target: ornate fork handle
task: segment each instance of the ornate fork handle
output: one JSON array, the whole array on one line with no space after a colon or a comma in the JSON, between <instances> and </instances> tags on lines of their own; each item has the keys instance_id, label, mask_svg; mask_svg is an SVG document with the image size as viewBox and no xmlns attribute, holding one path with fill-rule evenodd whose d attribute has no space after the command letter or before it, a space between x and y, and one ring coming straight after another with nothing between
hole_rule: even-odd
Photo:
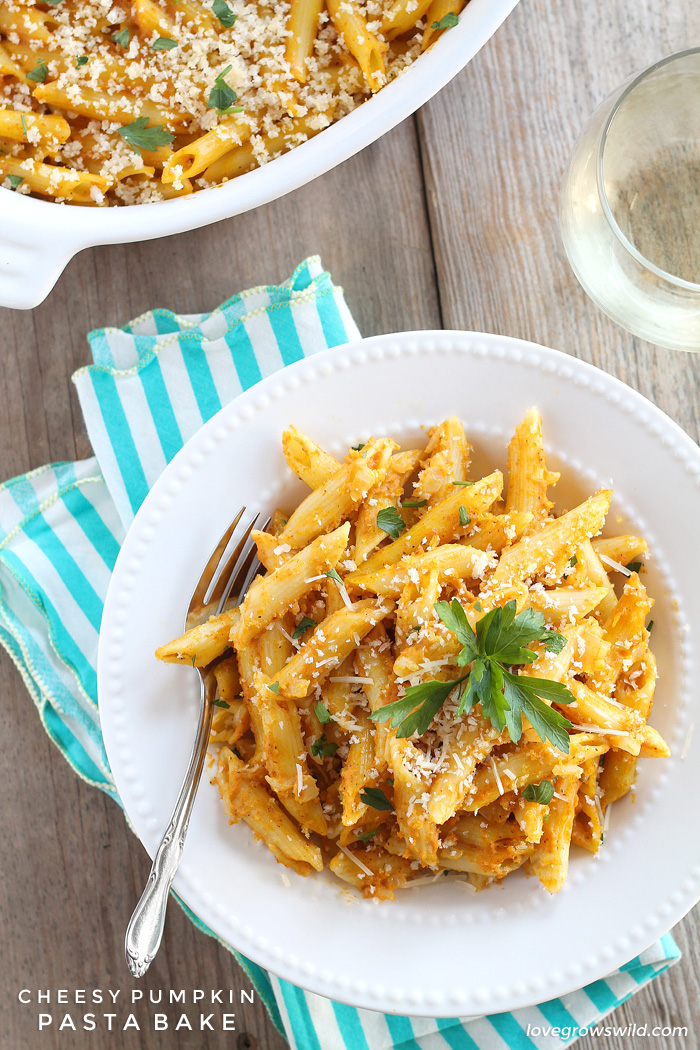
<instances>
[{"instance_id":1,"label":"ornate fork handle","mask_svg":"<svg viewBox=\"0 0 700 1050\"><path fill-rule=\"evenodd\" d=\"M170 888L180 863L193 806L202 772L210 733L216 684L213 675L201 672L200 708L197 732L187 771L168 825L154 857L148 881L128 925L125 938L125 952L127 964L133 976L140 977L144 975L157 952L161 943Z\"/></svg>"}]
</instances>

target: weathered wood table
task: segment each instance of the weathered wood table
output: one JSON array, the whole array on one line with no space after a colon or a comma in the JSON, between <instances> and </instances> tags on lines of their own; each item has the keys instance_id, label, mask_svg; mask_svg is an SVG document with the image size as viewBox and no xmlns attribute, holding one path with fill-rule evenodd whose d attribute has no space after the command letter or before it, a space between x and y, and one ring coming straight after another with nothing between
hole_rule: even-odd
<instances>
[{"instance_id":1,"label":"weathered wood table","mask_svg":"<svg viewBox=\"0 0 700 1050\"><path fill-rule=\"evenodd\" d=\"M690 1L609 0L604 4L565 0L526 0L463 73L417 115L347 164L279 202L207 229L163 241L88 250L73 261L44 305L29 313L0 311L2 476L9 477L45 463L90 454L70 374L89 359L84 334L92 328L124 321L156 305L184 312L210 309L233 292L250 285L284 279L304 256L318 252L345 293L363 334L440 327L498 332L541 342L593 362L640 390L680 423L696 441L700 434L700 360L640 343L602 316L581 291L563 255L557 228L557 199L561 173L576 136L593 107L622 80L664 54L696 44L700 36L700 7ZM0 660L2 682L0 776L3 788L0 965L2 979L1 1050L108 1047L118 1050L228 1046L280 1050L285 1046L260 1005L237 1007L236 1034L141 1031L78 1033L36 1029L37 1008L18 1003L20 989L123 989L122 997L137 984L126 976L123 960L123 930L148 873L149 861L114 803L79 781L45 735L20 677L7 658ZM700 1049L700 913L697 909L675 929L684 961L615 1013L614 1024L689 1025L687 1039L612 1037L595 1039L596 1050L659 1050L673 1044ZM142 989L248 988L248 982L227 950L197 931L175 905L171 905L164 943ZM689 833L697 834L697 819L689 814ZM592 1050L594 1039L585 1037L580 1050Z\"/></svg>"}]
</instances>

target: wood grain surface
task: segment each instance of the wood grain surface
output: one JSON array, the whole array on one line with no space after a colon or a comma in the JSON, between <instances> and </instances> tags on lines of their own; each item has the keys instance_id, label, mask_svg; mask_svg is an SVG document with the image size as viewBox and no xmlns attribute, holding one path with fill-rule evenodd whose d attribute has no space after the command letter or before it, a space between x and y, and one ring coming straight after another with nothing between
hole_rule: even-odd
<instances>
[{"instance_id":1,"label":"wood grain surface","mask_svg":"<svg viewBox=\"0 0 700 1050\"><path fill-rule=\"evenodd\" d=\"M606 4L566 0L524 0L496 36L456 79L414 117L340 168L278 202L213 227L165 240L88 250L73 260L46 303L32 312L0 311L2 476L9 477L48 462L85 456L90 450L69 375L87 360L86 331L124 321L156 305L184 312L210 309L241 287L284 279L304 256L318 252L345 294L363 334L442 326L496 332L536 340L592 362L649 396L697 441L700 434L700 362L696 357L655 349L618 329L587 300L568 267L557 232L557 195L564 165L586 117L611 89L659 56L697 44L700 34L700 7L691 1L609 0ZM215 1048L282 1050L286 1045L259 1004L230 1007L236 1012L236 1033L138 1032L80 1033L36 1030L37 1006L18 1003L19 990L94 988L131 990L249 988L250 983L228 950L199 932L173 903L162 949L146 978L137 983L125 976L123 930L148 873L149 861L114 803L79 781L45 735L29 696L8 658L0 659L2 747L0 754L2 861L0 884L1 1050ZM683 952L683 961L614 1013L611 1024L690 1026L687 1038L614 1036L581 1039L580 1050L654 1050L674 1046L700 1050L700 913L697 908L673 931Z\"/></svg>"}]
</instances>

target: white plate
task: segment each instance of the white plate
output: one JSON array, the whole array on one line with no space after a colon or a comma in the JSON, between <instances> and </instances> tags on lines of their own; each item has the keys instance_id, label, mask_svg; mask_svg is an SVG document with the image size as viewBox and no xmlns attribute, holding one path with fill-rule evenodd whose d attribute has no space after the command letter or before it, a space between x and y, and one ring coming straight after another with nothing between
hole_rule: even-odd
<instances>
[{"instance_id":1,"label":"white plate","mask_svg":"<svg viewBox=\"0 0 700 1050\"><path fill-rule=\"evenodd\" d=\"M612 482L616 494L609 519L615 530L634 528L649 541L648 586L656 600L652 641L661 672L651 722L672 743L670 761L642 761L635 796L615 805L605 844L597 858L574 849L566 888L554 898L520 872L481 894L443 883L398 892L395 903L364 902L326 873L306 879L287 873L291 887L283 885L282 869L244 824L229 828L216 788L203 780L175 888L189 906L225 941L275 973L320 994L374 1010L442 1017L504 1011L547 1000L599 978L633 957L671 927L700 898L700 838L687 823L700 790L699 731L684 762L679 756L699 703L692 676L696 647L694 626L700 618L700 548L696 540L700 509L700 450L673 422L638 394L593 367L555 351L509 338L456 332L427 332L385 336L328 351L269 378L224 408L178 454L143 503L117 561L104 612L98 667L100 711L109 760L129 818L151 856L164 827L185 768L196 724L197 681L186 668L157 664L152 654L158 645L181 631L184 610L208 554L239 505L266 510L293 505L302 491L281 456L280 434L291 421L336 454L370 435L393 435L403 442L426 437L421 429L452 414L460 415L477 450L477 468L504 467L507 439L532 404L542 411L550 465L575 477L562 488L563 504Z\"/></svg>"}]
</instances>

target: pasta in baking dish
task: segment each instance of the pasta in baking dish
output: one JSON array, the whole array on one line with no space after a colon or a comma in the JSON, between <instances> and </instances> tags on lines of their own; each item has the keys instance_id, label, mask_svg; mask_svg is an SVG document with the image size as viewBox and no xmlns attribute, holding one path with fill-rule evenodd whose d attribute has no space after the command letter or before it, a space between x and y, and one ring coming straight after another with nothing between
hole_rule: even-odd
<instances>
[{"instance_id":1,"label":"pasta in baking dish","mask_svg":"<svg viewBox=\"0 0 700 1050\"><path fill-rule=\"evenodd\" d=\"M653 604L643 583L646 542L638 535L601 536L612 494L607 488L557 516L548 492L560 477L546 466L540 415L533 408L519 425L508 447L508 485L500 470L469 480L471 450L461 422L454 417L431 429L426 447L402 449L389 438L372 439L351 449L341 464L293 426L282 435L286 461L312 491L290 515L277 510L268 531L253 533L264 572L253 581L241 605L209 620L156 651L161 660L207 666L219 686L211 740L218 749L216 781L230 822L245 821L282 864L305 876L325 867L369 897L390 898L396 889L445 875L478 890L522 867L554 894L565 882L571 845L598 852L612 804L633 788L638 758L669 756L668 745L648 723L657 676L646 620Z\"/></svg>"},{"instance_id":2,"label":"pasta in baking dish","mask_svg":"<svg viewBox=\"0 0 700 1050\"><path fill-rule=\"evenodd\" d=\"M401 73L446 30L455 25L464 0L210 0L4 0L0 7L0 186L66 203L87 205L138 204L186 195L245 173L322 131Z\"/></svg>"}]
</instances>

